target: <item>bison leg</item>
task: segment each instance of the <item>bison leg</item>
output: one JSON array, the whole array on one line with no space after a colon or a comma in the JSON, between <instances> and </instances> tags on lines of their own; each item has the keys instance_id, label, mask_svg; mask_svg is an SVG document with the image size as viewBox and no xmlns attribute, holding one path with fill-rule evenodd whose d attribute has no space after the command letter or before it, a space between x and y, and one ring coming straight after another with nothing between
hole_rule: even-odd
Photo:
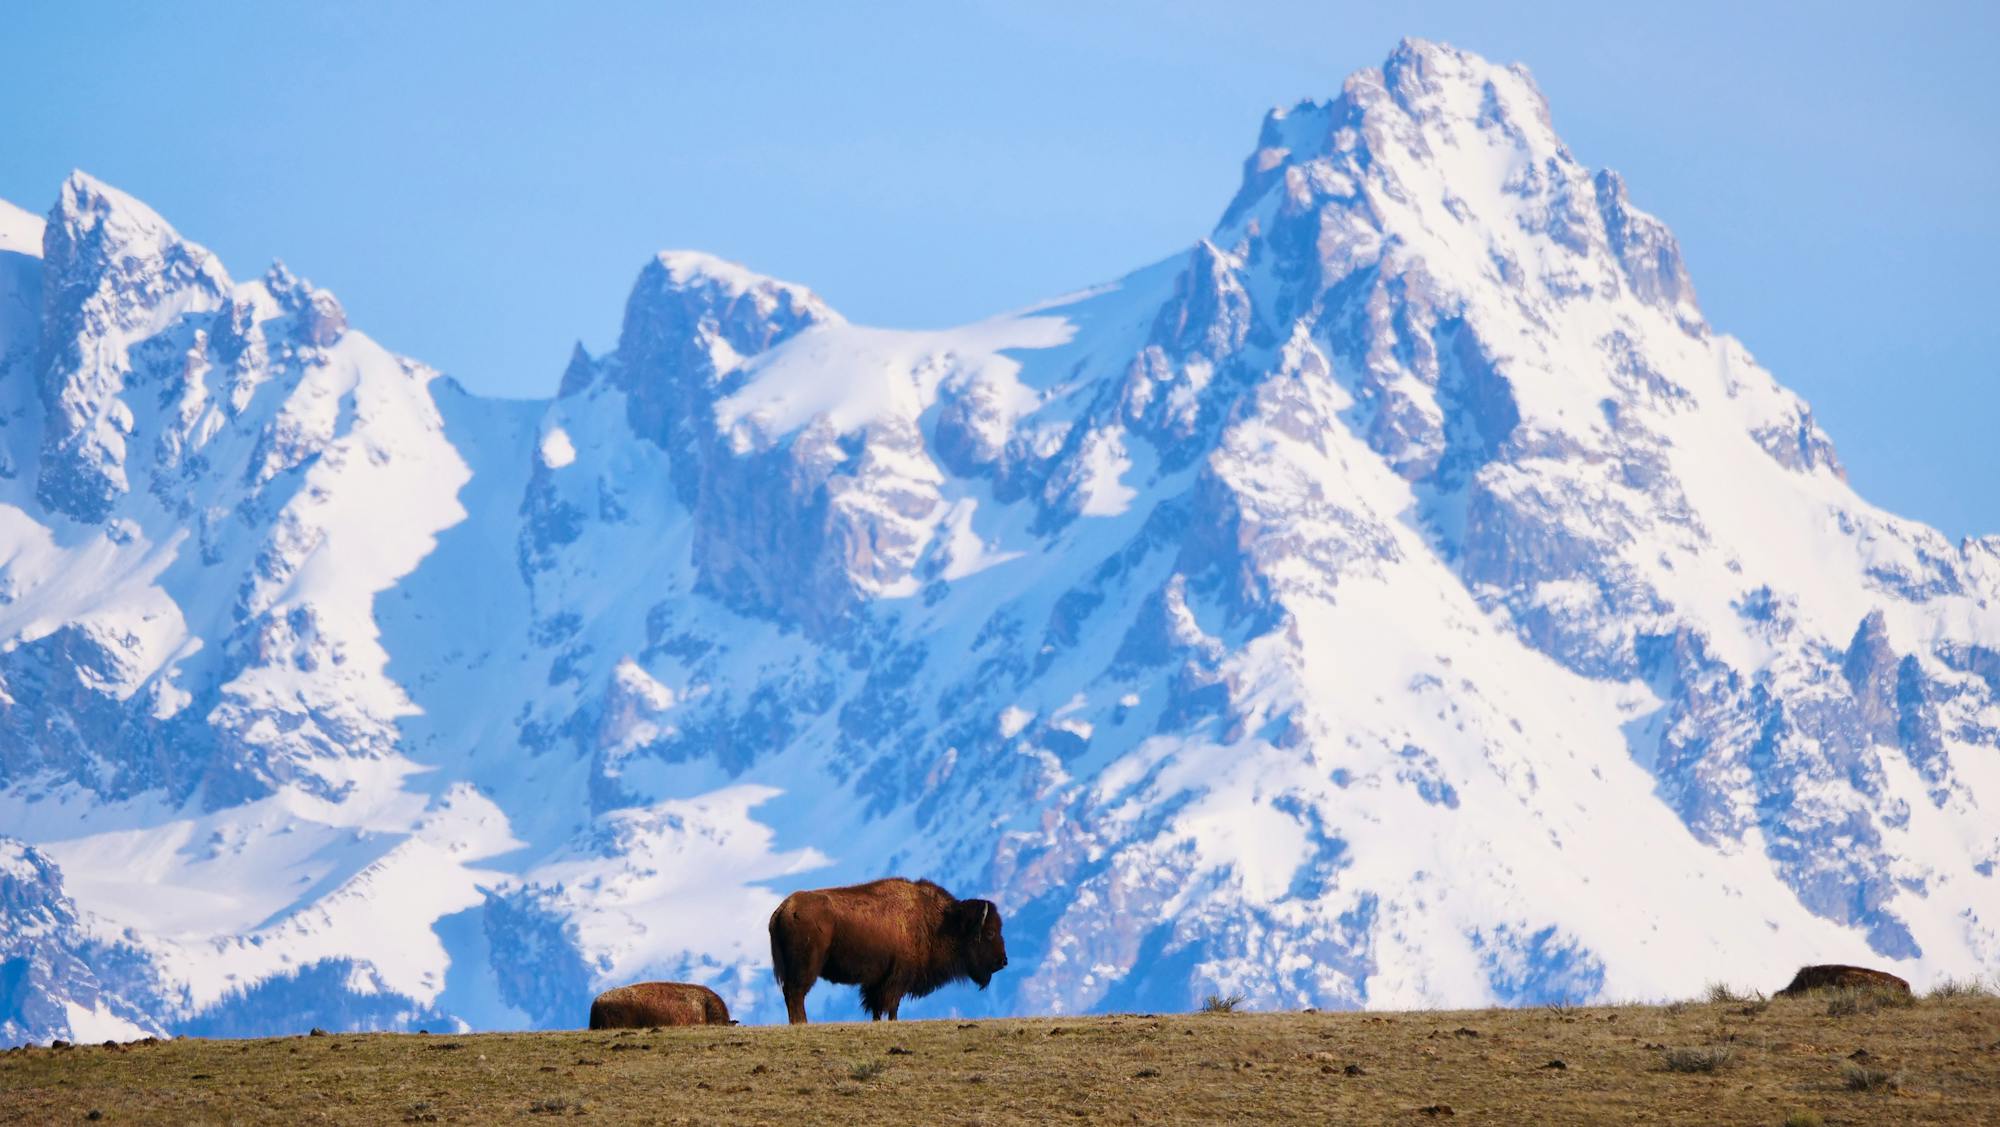
<instances>
[{"instance_id":1,"label":"bison leg","mask_svg":"<svg viewBox=\"0 0 2000 1127\"><path fill-rule=\"evenodd\" d=\"M819 979L820 961L812 959L808 953L805 957L796 957L784 961L779 978L790 1024L804 1024L808 1021L805 1006L805 997Z\"/></svg>"},{"instance_id":2,"label":"bison leg","mask_svg":"<svg viewBox=\"0 0 2000 1127\"><path fill-rule=\"evenodd\" d=\"M829 936L822 934L815 941L804 924L797 919L792 898L787 898L772 915L769 928L775 976L780 983L785 1000L789 1023L807 1024L804 998L817 981L824 966Z\"/></svg>"},{"instance_id":3,"label":"bison leg","mask_svg":"<svg viewBox=\"0 0 2000 1127\"><path fill-rule=\"evenodd\" d=\"M806 1024L808 1020L805 1007L805 997L815 980L808 979L802 982L794 982L788 981L783 984L783 991L789 1024Z\"/></svg>"}]
</instances>

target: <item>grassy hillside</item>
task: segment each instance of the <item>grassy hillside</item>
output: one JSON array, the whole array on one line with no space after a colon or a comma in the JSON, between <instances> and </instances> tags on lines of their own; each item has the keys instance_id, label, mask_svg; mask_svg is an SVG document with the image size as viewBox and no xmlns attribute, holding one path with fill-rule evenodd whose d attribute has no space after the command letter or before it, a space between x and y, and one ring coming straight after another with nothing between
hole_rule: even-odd
<instances>
[{"instance_id":1,"label":"grassy hillside","mask_svg":"<svg viewBox=\"0 0 2000 1127\"><path fill-rule=\"evenodd\" d=\"M15 1050L0 1056L0 1122L468 1122L582 1119L597 1122L938 1122L1243 1120L1377 1122L1597 1122L1825 1124L2000 1123L2000 999L1966 995L1880 1008L1867 998L1825 994L1814 999L1457 1012L1128 1015L1091 1018L473 1035L346 1035Z\"/></svg>"}]
</instances>

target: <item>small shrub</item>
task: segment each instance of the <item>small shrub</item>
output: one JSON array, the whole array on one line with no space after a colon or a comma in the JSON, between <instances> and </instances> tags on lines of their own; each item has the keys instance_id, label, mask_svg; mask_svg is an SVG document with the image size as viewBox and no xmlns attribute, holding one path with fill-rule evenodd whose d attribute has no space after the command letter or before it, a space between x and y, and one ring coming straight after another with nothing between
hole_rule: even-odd
<instances>
[{"instance_id":1,"label":"small shrub","mask_svg":"<svg viewBox=\"0 0 2000 1127\"><path fill-rule=\"evenodd\" d=\"M1825 1120L1817 1113L1807 1110L1793 1110L1784 1121L1784 1127L1825 1127Z\"/></svg>"},{"instance_id":2,"label":"small shrub","mask_svg":"<svg viewBox=\"0 0 2000 1127\"><path fill-rule=\"evenodd\" d=\"M1931 999L1976 998L1993 997L1993 992L1981 978L1960 979L1948 977L1934 984L1926 996Z\"/></svg>"},{"instance_id":3,"label":"small shrub","mask_svg":"<svg viewBox=\"0 0 2000 1127\"><path fill-rule=\"evenodd\" d=\"M887 1068L886 1063L881 1061L866 1061L853 1064L848 1071L849 1078L856 1081L865 1081L870 1080L882 1074Z\"/></svg>"},{"instance_id":4,"label":"small shrub","mask_svg":"<svg viewBox=\"0 0 2000 1127\"><path fill-rule=\"evenodd\" d=\"M1554 1015L1561 1018L1569 1018L1575 1015L1577 1007L1565 998L1548 1003L1545 1008Z\"/></svg>"},{"instance_id":5,"label":"small shrub","mask_svg":"<svg viewBox=\"0 0 2000 1127\"><path fill-rule=\"evenodd\" d=\"M1685 1000L1676 1000L1665 1004L1662 1008L1665 1013L1670 1016L1679 1016L1687 1011L1691 1003Z\"/></svg>"},{"instance_id":6,"label":"small shrub","mask_svg":"<svg viewBox=\"0 0 2000 1127\"><path fill-rule=\"evenodd\" d=\"M1681 1073L1715 1073L1731 1062L1734 1056L1734 1050L1725 1044L1699 1047L1682 1047L1666 1049L1663 1054L1663 1064L1667 1071Z\"/></svg>"},{"instance_id":7,"label":"small shrub","mask_svg":"<svg viewBox=\"0 0 2000 1127\"><path fill-rule=\"evenodd\" d=\"M1752 1000L1751 996L1740 992L1724 982L1711 982L1705 989L1705 1000L1712 1004L1742 1004Z\"/></svg>"},{"instance_id":8,"label":"small shrub","mask_svg":"<svg viewBox=\"0 0 2000 1127\"><path fill-rule=\"evenodd\" d=\"M1857 1064L1849 1064L1844 1071L1845 1087L1854 1091L1894 1090L1900 1087L1900 1077L1885 1070Z\"/></svg>"},{"instance_id":9,"label":"small shrub","mask_svg":"<svg viewBox=\"0 0 2000 1127\"><path fill-rule=\"evenodd\" d=\"M1236 1013L1246 1000L1242 993L1232 993L1228 995L1209 994L1205 999L1200 1010L1204 1013Z\"/></svg>"}]
</instances>

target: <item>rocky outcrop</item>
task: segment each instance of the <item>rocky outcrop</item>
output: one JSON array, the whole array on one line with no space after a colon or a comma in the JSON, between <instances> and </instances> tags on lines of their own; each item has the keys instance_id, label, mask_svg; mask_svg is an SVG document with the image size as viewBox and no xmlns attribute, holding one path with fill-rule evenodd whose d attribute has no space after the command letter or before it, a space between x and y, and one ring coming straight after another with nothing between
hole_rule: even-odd
<instances>
[{"instance_id":1,"label":"rocky outcrop","mask_svg":"<svg viewBox=\"0 0 2000 1127\"><path fill-rule=\"evenodd\" d=\"M102 521L129 487L127 440L135 431L134 407L126 395L127 382L149 354L136 348L164 333L186 338L182 318L219 307L230 285L214 255L181 239L149 208L83 174L75 173L64 183L45 234L40 395L47 414L36 495L52 510L86 522Z\"/></svg>"},{"instance_id":2,"label":"rocky outcrop","mask_svg":"<svg viewBox=\"0 0 2000 1127\"><path fill-rule=\"evenodd\" d=\"M162 1031L151 1014L159 1005L145 956L125 944L99 942L88 933L64 889L61 873L45 854L11 837L0 837L0 1046L67 1040L130 1039Z\"/></svg>"},{"instance_id":3,"label":"rocky outcrop","mask_svg":"<svg viewBox=\"0 0 2000 1127\"><path fill-rule=\"evenodd\" d=\"M735 265L694 252L663 252L645 266L628 298L617 350L611 361L609 380L624 393L632 432L670 452L674 484L683 503L695 502L700 476L715 447L714 406L740 362L814 325L839 322L839 316L806 289L752 274Z\"/></svg>"}]
</instances>

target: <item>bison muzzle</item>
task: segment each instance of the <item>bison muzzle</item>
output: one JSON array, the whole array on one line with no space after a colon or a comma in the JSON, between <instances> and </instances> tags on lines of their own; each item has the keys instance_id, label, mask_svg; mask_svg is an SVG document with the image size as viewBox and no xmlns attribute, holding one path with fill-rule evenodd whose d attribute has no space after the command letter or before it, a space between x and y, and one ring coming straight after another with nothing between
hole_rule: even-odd
<instances>
[{"instance_id":1,"label":"bison muzzle","mask_svg":"<svg viewBox=\"0 0 2000 1127\"><path fill-rule=\"evenodd\" d=\"M785 898L771 916L769 926L775 975L782 988L790 1022L806 1023L805 995L818 980L859 986L862 1003L874 1020L896 1020L903 997L922 997L951 982L970 977L982 990L1007 963L1000 913L989 900L959 900L933 882L889 878L853 886L796 892Z\"/></svg>"},{"instance_id":2,"label":"bison muzzle","mask_svg":"<svg viewBox=\"0 0 2000 1127\"><path fill-rule=\"evenodd\" d=\"M668 982L648 982L615 988L601 993L592 1002L589 1017L589 1029L638 1028L683 1025L733 1025L723 1000L710 988L695 984Z\"/></svg>"}]
</instances>

